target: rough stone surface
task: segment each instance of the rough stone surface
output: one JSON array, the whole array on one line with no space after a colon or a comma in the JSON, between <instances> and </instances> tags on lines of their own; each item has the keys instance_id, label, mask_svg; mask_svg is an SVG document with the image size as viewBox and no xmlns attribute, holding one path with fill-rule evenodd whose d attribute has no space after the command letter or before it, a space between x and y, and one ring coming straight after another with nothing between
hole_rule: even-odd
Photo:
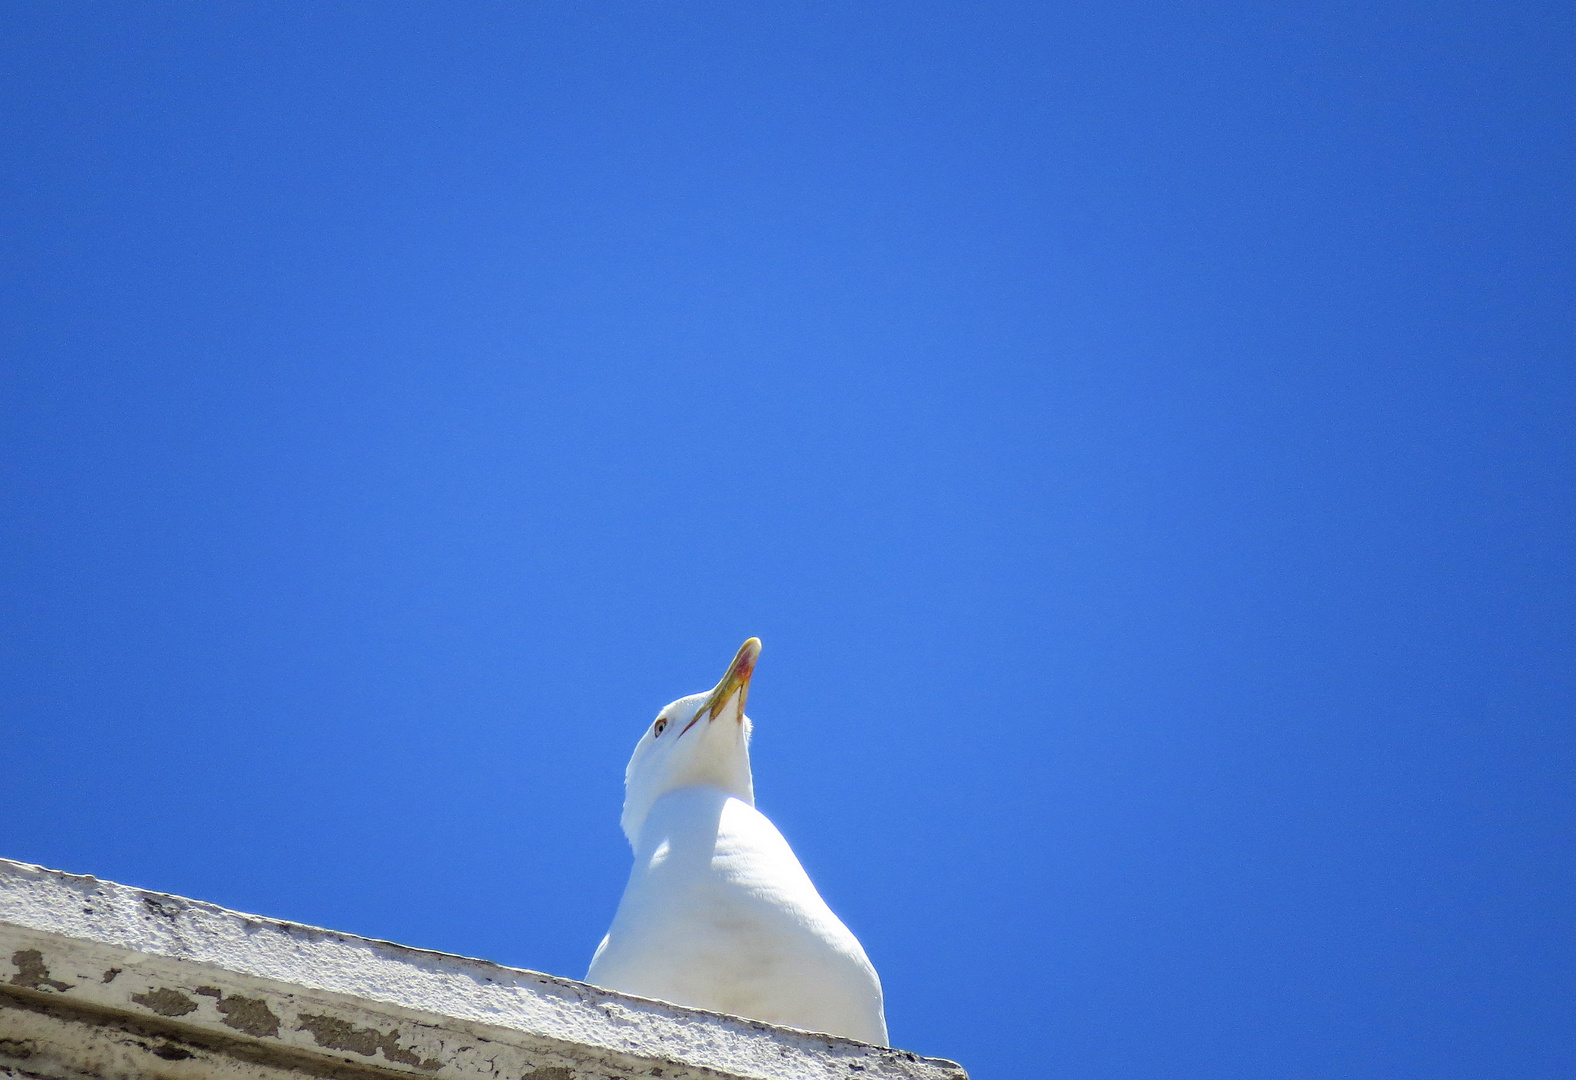
<instances>
[{"instance_id":1,"label":"rough stone surface","mask_svg":"<svg viewBox=\"0 0 1576 1080\"><path fill-rule=\"evenodd\" d=\"M235 912L194 901L0 859L0 1076L76 1080L351 1078L394 1074L450 1080L718 1080L835 1080L968 1080L962 1068L951 1062L624 995L576 981Z\"/></svg>"}]
</instances>

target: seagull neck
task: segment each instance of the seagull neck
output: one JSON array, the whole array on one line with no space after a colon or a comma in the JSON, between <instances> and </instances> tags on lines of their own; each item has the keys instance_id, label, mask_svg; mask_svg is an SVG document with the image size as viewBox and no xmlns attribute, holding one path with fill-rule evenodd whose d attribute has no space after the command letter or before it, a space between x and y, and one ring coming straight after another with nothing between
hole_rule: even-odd
<instances>
[{"instance_id":1,"label":"seagull neck","mask_svg":"<svg viewBox=\"0 0 1576 1080\"><path fill-rule=\"evenodd\" d=\"M692 844L699 839L708 843L717 835L724 808L731 801L738 801L753 806L753 799L749 793L739 793L711 783L698 783L670 789L655 800L642 821L639 833L631 845L637 853L670 841Z\"/></svg>"},{"instance_id":2,"label":"seagull neck","mask_svg":"<svg viewBox=\"0 0 1576 1080\"><path fill-rule=\"evenodd\" d=\"M622 823L627 839L636 847L646 818L657 802L676 791L691 788L712 788L753 806L753 784L749 753L749 721L745 719L738 723L725 721L704 723L683 730L658 753L653 749L643 758L638 750L626 774L626 798Z\"/></svg>"}]
</instances>

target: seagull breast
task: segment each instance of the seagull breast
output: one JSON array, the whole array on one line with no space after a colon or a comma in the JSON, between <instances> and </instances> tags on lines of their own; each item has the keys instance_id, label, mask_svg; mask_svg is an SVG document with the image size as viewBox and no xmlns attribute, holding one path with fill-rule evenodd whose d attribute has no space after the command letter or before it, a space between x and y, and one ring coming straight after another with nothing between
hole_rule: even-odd
<instances>
[{"instance_id":1,"label":"seagull breast","mask_svg":"<svg viewBox=\"0 0 1576 1080\"><path fill-rule=\"evenodd\" d=\"M701 786L670 791L653 804L638 844L630 877L614 921L587 974L588 982L639 995L883 1045L887 1038L879 979L856 938L826 905L780 832L756 808L716 788Z\"/></svg>"}]
</instances>

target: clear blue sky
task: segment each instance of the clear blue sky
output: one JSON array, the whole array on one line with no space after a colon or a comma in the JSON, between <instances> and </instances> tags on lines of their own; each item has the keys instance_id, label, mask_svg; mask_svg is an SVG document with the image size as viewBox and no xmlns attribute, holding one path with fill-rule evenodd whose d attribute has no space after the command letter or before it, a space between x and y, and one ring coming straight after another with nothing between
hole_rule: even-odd
<instances>
[{"instance_id":1,"label":"clear blue sky","mask_svg":"<svg viewBox=\"0 0 1576 1080\"><path fill-rule=\"evenodd\" d=\"M39 4L5 6L0 25L0 714L7 780L0 855L426 947L579 977L616 904L630 857L617 823L624 761L658 706L711 685L746 635L766 642L752 702L758 796L883 974L894 1042L966 1062L978 1077L1569 1077L1575 1070L1576 341L1573 17L1563 4Z\"/></svg>"}]
</instances>

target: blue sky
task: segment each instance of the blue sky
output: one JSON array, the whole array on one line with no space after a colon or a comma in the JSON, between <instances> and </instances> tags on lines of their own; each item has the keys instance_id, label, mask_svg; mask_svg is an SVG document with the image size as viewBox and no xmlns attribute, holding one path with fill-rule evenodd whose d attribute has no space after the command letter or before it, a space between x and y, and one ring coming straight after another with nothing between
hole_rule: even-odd
<instances>
[{"instance_id":1,"label":"blue sky","mask_svg":"<svg viewBox=\"0 0 1576 1080\"><path fill-rule=\"evenodd\" d=\"M623 763L658 706L711 685L746 635L766 642L752 698L758 797L883 974L893 1041L994 1077L1557 1077L1576 1071L1572 845L1576 634L1571 15L1553 5L461 4L6 5L0 33L0 718L9 784L0 855L402 942L578 977L615 908L630 856L617 826Z\"/></svg>"}]
</instances>

